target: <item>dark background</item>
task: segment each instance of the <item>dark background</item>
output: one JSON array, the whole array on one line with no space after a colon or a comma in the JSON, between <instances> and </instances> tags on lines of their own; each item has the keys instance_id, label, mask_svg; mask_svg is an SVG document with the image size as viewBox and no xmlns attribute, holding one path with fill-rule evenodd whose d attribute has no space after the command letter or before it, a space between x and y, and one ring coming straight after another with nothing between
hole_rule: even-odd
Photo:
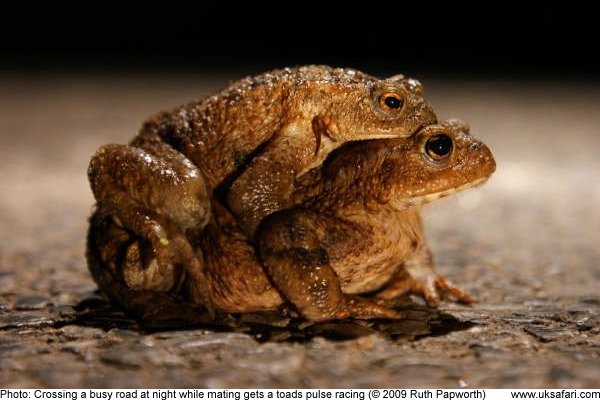
<instances>
[{"instance_id":1,"label":"dark background","mask_svg":"<svg viewBox=\"0 0 600 400\"><path fill-rule=\"evenodd\" d=\"M226 3L193 5L168 3L129 9L107 3L98 6L56 8L55 4L5 12L0 29L0 69L14 71L48 71L133 72L163 70L188 72L245 71L249 74L276 67L313 63L349 66L375 73L402 72L448 76L574 80L600 78L600 68L597 60L598 34L593 11L577 4L525 8L504 2L482 6L442 7L428 3L418 6L387 2L370 2L361 7L307 2L299 3L287 2L274 6L256 4L242 5Z\"/></svg>"}]
</instances>

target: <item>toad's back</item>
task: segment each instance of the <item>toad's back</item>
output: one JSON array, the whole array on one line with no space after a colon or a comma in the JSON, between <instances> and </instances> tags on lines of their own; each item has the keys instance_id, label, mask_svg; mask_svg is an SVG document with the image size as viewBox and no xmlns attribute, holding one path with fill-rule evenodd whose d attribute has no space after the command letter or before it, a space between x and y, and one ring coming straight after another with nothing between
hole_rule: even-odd
<instances>
[{"instance_id":1,"label":"toad's back","mask_svg":"<svg viewBox=\"0 0 600 400\"><path fill-rule=\"evenodd\" d=\"M332 68L325 66L307 66L298 68L277 70L240 80L216 94L158 114L145 122L139 134L132 140L131 145L150 151L157 141L167 143L194 163L202 172L209 187L214 188L228 176L240 169L265 146L281 126L300 116L302 107L316 85L354 85L377 80L370 76L351 69Z\"/></svg>"}]
</instances>

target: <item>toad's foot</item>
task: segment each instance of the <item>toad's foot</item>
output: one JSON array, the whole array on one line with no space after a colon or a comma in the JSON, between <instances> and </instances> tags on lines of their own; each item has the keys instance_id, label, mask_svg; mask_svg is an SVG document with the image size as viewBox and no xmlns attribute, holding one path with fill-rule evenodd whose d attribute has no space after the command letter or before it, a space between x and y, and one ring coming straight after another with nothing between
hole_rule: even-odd
<instances>
[{"instance_id":1,"label":"toad's foot","mask_svg":"<svg viewBox=\"0 0 600 400\"><path fill-rule=\"evenodd\" d=\"M207 282L203 269L203 258L199 250L194 250L184 235L174 231L168 235L152 235L153 230L146 230L145 239L116 223L112 217L97 212L92 216L88 234L87 253L90 270L99 287L107 296L127 310L137 310L134 314L145 319L146 315L153 315L158 303L154 301L147 302L142 299L155 292L157 298L178 297L186 289L186 285L196 290L187 290L194 303L205 307L212 318L213 309ZM166 232L158 222L149 220L148 226L160 227L160 232ZM129 296L130 291L134 293L144 293L144 296ZM165 315L171 314L165 311Z\"/></svg>"},{"instance_id":2,"label":"toad's foot","mask_svg":"<svg viewBox=\"0 0 600 400\"><path fill-rule=\"evenodd\" d=\"M476 301L475 297L450 282L445 278L437 274L433 268L433 260L430 251L424 246L412 257L404 262L403 268L393 280L389 284L376 294L376 297L380 299L389 300L408 294L414 294L423 297L429 306L435 306L439 305L441 299L446 299L456 302L466 304L470 304Z\"/></svg>"},{"instance_id":3,"label":"toad's foot","mask_svg":"<svg viewBox=\"0 0 600 400\"><path fill-rule=\"evenodd\" d=\"M476 301L475 297L450 282L445 278L434 273L425 277L414 278L408 274L405 273L375 295L378 299L391 300L407 294L411 294L418 295L424 298L428 305L433 307L439 305L441 299L446 299L456 302L466 304L471 304Z\"/></svg>"}]
</instances>

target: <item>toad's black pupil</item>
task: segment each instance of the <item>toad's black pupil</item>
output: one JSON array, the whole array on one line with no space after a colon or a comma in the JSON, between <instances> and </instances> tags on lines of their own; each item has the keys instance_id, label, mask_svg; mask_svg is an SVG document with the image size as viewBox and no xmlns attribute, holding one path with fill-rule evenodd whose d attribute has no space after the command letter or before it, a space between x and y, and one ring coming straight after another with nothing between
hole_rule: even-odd
<instances>
[{"instance_id":1,"label":"toad's black pupil","mask_svg":"<svg viewBox=\"0 0 600 400\"><path fill-rule=\"evenodd\" d=\"M386 106L392 109L397 109L401 107L402 103L402 102L398 97L392 96L387 96L384 100Z\"/></svg>"},{"instance_id":2,"label":"toad's black pupil","mask_svg":"<svg viewBox=\"0 0 600 400\"><path fill-rule=\"evenodd\" d=\"M427 141L426 145L426 149L429 154L438 155L436 156L442 157L448 155L452 151L453 143L451 138L446 135L441 134L432 137Z\"/></svg>"}]
</instances>

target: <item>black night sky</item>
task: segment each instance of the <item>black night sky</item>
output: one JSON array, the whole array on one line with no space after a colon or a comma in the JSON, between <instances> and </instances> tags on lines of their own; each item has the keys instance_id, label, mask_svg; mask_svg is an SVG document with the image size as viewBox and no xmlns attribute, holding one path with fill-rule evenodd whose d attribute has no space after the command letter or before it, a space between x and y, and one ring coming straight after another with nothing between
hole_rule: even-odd
<instances>
[{"instance_id":1,"label":"black night sky","mask_svg":"<svg viewBox=\"0 0 600 400\"><path fill-rule=\"evenodd\" d=\"M364 9L357 9L347 5L339 7L308 3L290 3L269 15L261 5L203 5L194 9L166 2L162 7L127 9L108 4L96 9L57 9L54 5L45 10L21 10L5 15L0 30L0 69L15 71L81 71L131 73L138 71L244 71L251 73L268 68L314 63L348 66L380 73L402 70L407 73L423 72L442 75L511 78L574 80L600 78L600 70L596 55L599 37L593 11L573 6L568 9L552 6L526 10L515 6L486 4L478 9L449 7L438 9L429 4L413 8L386 9L383 3Z\"/></svg>"}]
</instances>

